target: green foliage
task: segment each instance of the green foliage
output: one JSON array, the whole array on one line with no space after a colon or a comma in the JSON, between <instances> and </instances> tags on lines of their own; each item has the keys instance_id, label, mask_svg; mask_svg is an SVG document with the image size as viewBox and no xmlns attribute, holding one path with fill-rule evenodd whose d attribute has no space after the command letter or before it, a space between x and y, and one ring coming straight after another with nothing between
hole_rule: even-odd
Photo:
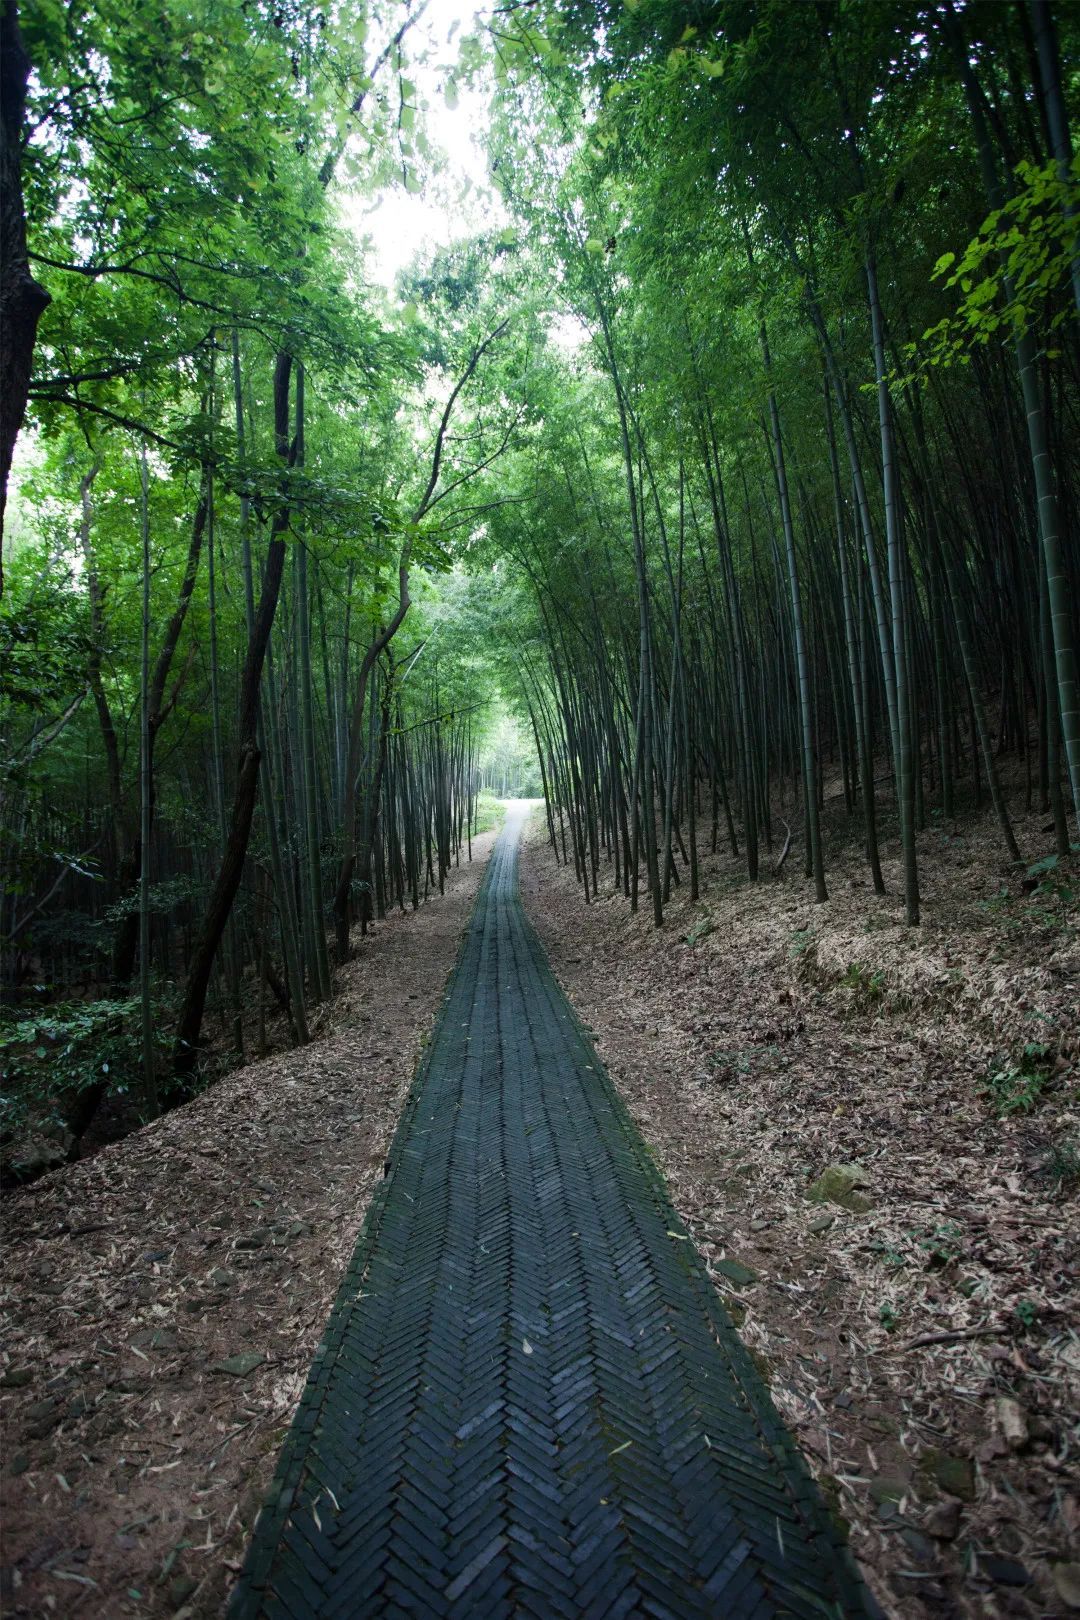
<instances>
[{"instance_id":1,"label":"green foliage","mask_svg":"<svg viewBox=\"0 0 1080 1620\"><path fill-rule=\"evenodd\" d=\"M0 1107L0 1133L9 1137L31 1121L62 1123L64 1101L90 1087L105 1083L115 1095L138 1094L141 1086L141 1032L139 1000L106 1000L60 1003L43 1010L0 1020L0 1067L4 1076ZM164 1006L157 1006L154 1021L159 1050L163 1055L167 1047L168 1018Z\"/></svg>"},{"instance_id":2,"label":"green foliage","mask_svg":"<svg viewBox=\"0 0 1080 1620\"><path fill-rule=\"evenodd\" d=\"M486 790L497 796L533 798L541 796L542 786L538 771L534 740L528 727L522 724L516 712L506 704L502 695L501 682L498 694L477 730L481 739L478 762Z\"/></svg>"},{"instance_id":3,"label":"green foliage","mask_svg":"<svg viewBox=\"0 0 1080 1620\"><path fill-rule=\"evenodd\" d=\"M202 898L204 886L192 877L185 875L172 878L164 882L150 885L149 894L149 906L152 913L157 914L169 911L181 904ZM126 917L138 914L140 906L140 898L137 892L122 897L105 909L104 918L107 923L115 923Z\"/></svg>"},{"instance_id":4,"label":"green foliage","mask_svg":"<svg viewBox=\"0 0 1080 1620\"><path fill-rule=\"evenodd\" d=\"M1058 854L1051 854L1029 865L1027 869L1027 879L1034 884L1033 894L1051 903L1056 910L1049 915L1061 926L1066 926L1069 912L1076 898L1072 874L1068 866ZM1078 852L1074 845L1073 854Z\"/></svg>"},{"instance_id":5,"label":"green foliage","mask_svg":"<svg viewBox=\"0 0 1080 1620\"><path fill-rule=\"evenodd\" d=\"M482 793L477 797L475 819L473 825L473 836L475 837L501 827L505 819L506 811L504 802L489 793Z\"/></svg>"},{"instance_id":6,"label":"green foliage","mask_svg":"<svg viewBox=\"0 0 1080 1620\"><path fill-rule=\"evenodd\" d=\"M926 1264L933 1268L941 1268L959 1259L963 1251L960 1242L961 1228L952 1222L940 1222L919 1239L919 1248L926 1255Z\"/></svg>"},{"instance_id":7,"label":"green foliage","mask_svg":"<svg viewBox=\"0 0 1080 1620\"><path fill-rule=\"evenodd\" d=\"M907 1264L906 1256L891 1240L881 1238L872 1240L868 1246L871 1251L879 1255L883 1262L891 1269L900 1269Z\"/></svg>"},{"instance_id":8,"label":"green foliage","mask_svg":"<svg viewBox=\"0 0 1080 1620\"><path fill-rule=\"evenodd\" d=\"M885 1299L879 1304L878 1316L879 1322L886 1331L890 1333L894 1332L900 1324L900 1315L892 1303Z\"/></svg>"},{"instance_id":9,"label":"green foliage","mask_svg":"<svg viewBox=\"0 0 1080 1620\"><path fill-rule=\"evenodd\" d=\"M1024 1046L1018 1060L1004 1063L989 1073L983 1088L983 1094L993 1112L1001 1119L1017 1113L1029 1113L1038 1105L1051 1080L1052 1047L1045 1042L1028 1042Z\"/></svg>"},{"instance_id":10,"label":"green foliage","mask_svg":"<svg viewBox=\"0 0 1080 1620\"><path fill-rule=\"evenodd\" d=\"M752 1055L749 1051L735 1050L718 1050L711 1054L708 1061L719 1072L720 1076L730 1079L740 1076L746 1076L751 1072L752 1062Z\"/></svg>"},{"instance_id":11,"label":"green foliage","mask_svg":"<svg viewBox=\"0 0 1080 1620\"><path fill-rule=\"evenodd\" d=\"M715 930L715 921L709 913L704 913L697 918L685 936L686 943L695 947L701 940L709 936Z\"/></svg>"},{"instance_id":12,"label":"green foliage","mask_svg":"<svg viewBox=\"0 0 1080 1620\"><path fill-rule=\"evenodd\" d=\"M1063 1135L1053 1143L1040 1168L1041 1177L1053 1184L1060 1196L1070 1196L1080 1190L1080 1139Z\"/></svg>"},{"instance_id":13,"label":"green foliage","mask_svg":"<svg viewBox=\"0 0 1080 1620\"><path fill-rule=\"evenodd\" d=\"M961 294L958 310L924 332L921 349L932 364L947 364L964 355L972 344L985 345L1005 334L1017 334L1041 319L1051 333L1069 317L1068 303L1047 304L1053 293L1067 288L1075 249L1075 225L1071 216L1080 198L1080 158L1074 160L1071 174L1063 177L1055 161L1040 167L1024 159L1015 170L1018 188L1002 207L989 213L959 259L953 251L940 255L931 277ZM1060 351L1050 351L1049 358L1059 358Z\"/></svg>"},{"instance_id":14,"label":"green foliage","mask_svg":"<svg viewBox=\"0 0 1080 1620\"><path fill-rule=\"evenodd\" d=\"M954 1222L938 1222L932 1227L920 1226L906 1229L898 1243L890 1239L874 1239L869 1246L890 1269L898 1270L911 1266L920 1268L941 1269L960 1259L963 1253L961 1228Z\"/></svg>"},{"instance_id":15,"label":"green foliage","mask_svg":"<svg viewBox=\"0 0 1080 1620\"><path fill-rule=\"evenodd\" d=\"M862 781L852 723L867 712L884 753L890 627L867 569L884 526L877 430L857 408L850 465L839 416L876 388L868 273L875 266L886 353L970 359L886 400L899 459L906 634L916 665L912 713L952 724L962 750L968 690L994 691L1003 635L1025 650L1026 683L1039 682L1039 592L1030 565L1035 516L1014 430L1022 421L1007 349L1017 329L1037 327L1064 491L1077 484L1067 424L1076 415L1074 340L1065 282L1074 184L1043 163L1025 75L1027 43L1016 8L959 7L966 58L992 88L999 158L1022 156L1011 201L988 219L974 136L944 28L945 16L883 5L827 9L783 0L723 0L691 12L658 0L544 0L501 8L438 64L448 107L466 85L494 86L490 171L512 218L420 255L389 300L371 292L363 247L342 228L342 193L393 179L415 194L426 159L420 88L399 45L372 66L399 8L374 13L201 0L44 0L23 19L34 68L25 167L33 268L48 285L30 413L38 436L22 481L0 637L0 737L11 786L0 874L30 959L47 935L33 908L58 876L99 936L133 916L130 876L120 881L138 823L142 447L147 448L152 665L180 596L199 504L211 489L214 513L156 721L155 943L178 956L217 862L236 765L234 696L271 531L290 552L261 692L268 762L240 904L252 922L278 835L289 872L309 870L307 973L342 837L344 745L361 651L396 609L403 547L411 561L409 619L372 678L392 700L390 774L466 735L486 788L537 795L536 738L569 780L592 769L598 794L581 821L611 820L646 787L633 768L649 643L656 782L690 750L700 786L721 765L734 825L750 806L775 830L775 793L798 787L791 588L803 572L818 745ZM941 628L943 548L954 550L978 648L972 681L945 631L939 669L929 669ZM1032 866L1033 904L1010 903L1007 926L1066 925L1073 895L1065 865ZM275 442L274 377L285 352L305 387L304 444ZM767 421L774 405L781 419L799 531L785 561ZM431 446L446 402L479 343L510 319L461 392L428 497ZM853 961L840 981L859 1007L881 1002L885 974ZM662 726L669 693L684 694L688 740L669 745ZM278 942L289 915L278 876L266 931ZM847 648L839 562L847 565L856 647ZM800 929L789 954L810 969L817 941ZM102 972L87 950L74 951L73 983ZM919 720L919 760L933 760L938 738ZM364 783L379 756L374 722L365 740ZM851 489L861 462L867 512ZM398 827L379 827L391 860ZM844 690L858 666L870 690Z\"/></svg>"},{"instance_id":16,"label":"green foliage","mask_svg":"<svg viewBox=\"0 0 1080 1620\"><path fill-rule=\"evenodd\" d=\"M10 706L34 711L37 715L55 708L58 694L76 694L84 675L88 643L84 604L65 579L47 578L36 580L29 591L8 591L0 601L0 713Z\"/></svg>"},{"instance_id":17,"label":"green foliage","mask_svg":"<svg viewBox=\"0 0 1080 1620\"><path fill-rule=\"evenodd\" d=\"M858 962L851 962L840 981L841 987L851 991L854 1000L866 1005L874 1005L883 998L885 991L885 974L880 970L873 970Z\"/></svg>"},{"instance_id":18,"label":"green foliage","mask_svg":"<svg viewBox=\"0 0 1080 1620\"><path fill-rule=\"evenodd\" d=\"M978 902L980 909L994 916L1008 933L1024 933L1036 924L1048 929L1067 931L1075 927L1072 914L1076 903L1074 864L1080 849L1074 844L1067 859L1052 853L1026 866L1023 887L1026 893L1018 897L1008 886L1002 885L990 899Z\"/></svg>"}]
</instances>

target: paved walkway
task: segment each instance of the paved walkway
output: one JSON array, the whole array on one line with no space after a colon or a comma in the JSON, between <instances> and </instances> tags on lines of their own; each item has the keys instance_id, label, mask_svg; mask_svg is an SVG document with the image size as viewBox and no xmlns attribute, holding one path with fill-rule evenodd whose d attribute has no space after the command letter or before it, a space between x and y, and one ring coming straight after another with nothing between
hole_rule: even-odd
<instances>
[{"instance_id":1,"label":"paved walkway","mask_svg":"<svg viewBox=\"0 0 1080 1620\"><path fill-rule=\"evenodd\" d=\"M760 1379L722 1310L647 1154L556 982L517 897L516 864L522 817L515 812L495 848L438 1025L392 1147L390 1173L373 1205L320 1346L234 1599L233 1617L364 1617L668 1617L863 1616L867 1601Z\"/></svg>"}]
</instances>

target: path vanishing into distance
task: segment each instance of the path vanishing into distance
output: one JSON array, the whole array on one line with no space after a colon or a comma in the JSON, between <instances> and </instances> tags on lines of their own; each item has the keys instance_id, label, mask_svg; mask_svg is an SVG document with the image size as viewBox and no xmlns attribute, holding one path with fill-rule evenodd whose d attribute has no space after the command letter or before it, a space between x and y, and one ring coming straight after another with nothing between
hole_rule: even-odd
<instances>
[{"instance_id":1,"label":"path vanishing into distance","mask_svg":"<svg viewBox=\"0 0 1080 1620\"><path fill-rule=\"evenodd\" d=\"M388 1169L335 1304L257 1527L230 1613L240 1617L474 1616L703 1617L864 1615L873 1608L752 1362L733 1331L645 1148L557 983L517 896L517 850L527 808L514 806L491 858L438 1022L393 1144Z\"/></svg>"}]
</instances>

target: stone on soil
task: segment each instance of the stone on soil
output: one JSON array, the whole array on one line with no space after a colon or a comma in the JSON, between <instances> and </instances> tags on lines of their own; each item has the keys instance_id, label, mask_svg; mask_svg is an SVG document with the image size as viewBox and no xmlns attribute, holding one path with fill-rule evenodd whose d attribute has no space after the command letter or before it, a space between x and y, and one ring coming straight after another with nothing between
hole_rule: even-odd
<instances>
[{"instance_id":1,"label":"stone on soil","mask_svg":"<svg viewBox=\"0 0 1080 1620\"><path fill-rule=\"evenodd\" d=\"M975 1500L975 1483L974 1464L970 1457L931 1448L923 1455L922 1468L947 1493L964 1501L971 1502Z\"/></svg>"},{"instance_id":2,"label":"stone on soil","mask_svg":"<svg viewBox=\"0 0 1080 1620\"><path fill-rule=\"evenodd\" d=\"M925 1518L924 1527L927 1533L938 1540L954 1540L959 1531L961 1510L958 1501L953 1500L942 1502L934 1506Z\"/></svg>"},{"instance_id":3,"label":"stone on soil","mask_svg":"<svg viewBox=\"0 0 1080 1620\"><path fill-rule=\"evenodd\" d=\"M168 1352L175 1351L181 1348L181 1342L176 1333L169 1329L162 1328L137 1333L131 1342L140 1349L148 1349L160 1352Z\"/></svg>"},{"instance_id":4,"label":"stone on soil","mask_svg":"<svg viewBox=\"0 0 1080 1620\"><path fill-rule=\"evenodd\" d=\"M1030 1437L1027 1417L1019 1403L1010 1397L1001 1396L995 1401L995 1411L998 1428L1010 1449L1014 1451L1021 1451L1028 1443Z\"/></svg>"},{"instance_id":5,"label":"stone on soil","mask_svg":"<svg viewBox=\"0 0 1080 1620\"><path fill-rule=\"evenodd\" d=\"M1014 1559L988 1554L980 1554L978 1558L979 1569L981 1574L998 1584L1010 1586L1023 1586L1030 1583L1031 1575L1023 1564Z\"/></svg>"},{"instance_id":6,"label":"stone on soil","mask_svg":"<svg viewBox=\"0 0 1080 1620\"><path fill-rule=\"evenodd\" d=\"M169 1587L168 1594L170 1602L175 1608L181 1607L195 1591L198 1585L198 1581L188 1575L182 1574L174 1578Z\"/></svg>"},{"instance_id":7,"label":"stone on soil","mask_svg":"<svg viewBox=\"0 0 1080 1620\"><path fill-rule=\"evenodd\" d=\"M758 1281L758 1273L751 1268L733 1259L721 1259L713 1263L714 1269L720 1273L738 1287L747 1286Z\"/></svg>"},{"instance_id":8,"label":"stone on soil","mask_svg":"<svg viewBox=\"0 0 1080 1620\"><path fill-rule=\"evenodd\" d=\"M832 1203L855 1213L863 1213L873 1208L873 1202L860 1189L870 1186L870 1177L863 1167L856 1163L829 1166L809 1187L806 1195L811 1201L819 1203Z\"/></svg>"},{"instance_id":9,"label":"stone on soil","mask_svg":"<svg viewBox=\"0 0 1080 1620\"><path fill-rule=\"evenodd\" d=\"M902 1532L902 1537L912 1558L918 1563L924 1566L933 1563L935 1556L935 1549L933 1544L926 1535L911 1527L906 1527Z\"/></svg>"},{"instance_id":10,"label":"stone on soil","mask_svg":"<svg viewBox=\"0 0 1080 1620\"><path fill-rule=\"evenodd\" d=\"M1080 1562L1059 1562L1052 1566L1052 1573L1054 1584L1060 1598L1067 1608L1080 1611Z\"/></svg>"},{"instance_id":11,"label":"stone on soil","mask_svg":"<svg viewBox=\"0 0 1080 1620\"><path fill-rule=\"evenodd\" d=\"M25 1415L28 1421L26 1432L30 1438L42 1438L48 1434L60 1420L61 1414L59 1403L55 1398L50 1397L34 1403L26 1409Z\"/></svg>"},{"instance_id":12,"label":"stone on soil","mask_svg":"<svg viewBox=\"0 0 1080 1620\"><path fill-rule=\"evenodd\" d=\"M246 1377L265 1361L265 1356L252 1352L245 1352L225 1359L214 1365L212 1371L221 1372L240 1379Z\"/></svg>"}]
</instances>

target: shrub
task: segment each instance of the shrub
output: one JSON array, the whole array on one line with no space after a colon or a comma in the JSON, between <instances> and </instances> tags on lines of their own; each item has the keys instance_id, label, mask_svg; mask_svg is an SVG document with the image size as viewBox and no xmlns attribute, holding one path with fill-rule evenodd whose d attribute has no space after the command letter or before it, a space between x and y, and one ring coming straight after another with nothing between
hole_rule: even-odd
<instances>
[{"instance_id":1,"label":"shrub","mask_svg":"<svg viewBox=\"0 0 1080 1620\"><path fill-rule=\"evenodd\" d=\"M1080 1189L1080 1142L1073 1138L1062 1137L1053 1143L1040 1169L1042 1176L1053 1183L1057 1192L1064 1197Z\"/></svg>"},{"instance_id":2,"label":"shrub","mask_svg":"<svg viewBox=\"0 0 1080 1620\"><path fill-rule=\"evenodd\" d=\"M1004 1064L988 1074L982 1093L987 1099L992 1110L1000 1119L1019 1112L1029 1112L1035 1108L1050 1082L1050 1046L1041 1042L1027 1042L1023 1048L1018 1062Z\"/></svg>"},{"instance_id":3,"label":"shrub","mask_svg":"<svg viewBox=\"0 0 1080 1620\"><path fill-rule=\"evenodd\" d=\"M882 999L885 989L885 977L882 971L872 971L861 963L851 962L840 982L842 987L852 991L854 999L865 1004L874 1004Z\"/></svg>"},{"instance_id":4,"label":"shrub","mask_svg":"<svg viewBox=\"0 0 1080 1620\"><path fill-rule=\"evenodd\" d=\"M73 1098L102 1082L114 1093L137 1092L142 1080L140 1002L134 998L59 1004L0 1020L0 1068L3 1089L0 1093L0 1133L8 1139L33 1121L40 1125L61 1125ZM155 1032L170 1028L168 1018L155 1010ZM164 1033L155 1034L161 1050L167 1049Z\"/></svg>"}]
</instances>

